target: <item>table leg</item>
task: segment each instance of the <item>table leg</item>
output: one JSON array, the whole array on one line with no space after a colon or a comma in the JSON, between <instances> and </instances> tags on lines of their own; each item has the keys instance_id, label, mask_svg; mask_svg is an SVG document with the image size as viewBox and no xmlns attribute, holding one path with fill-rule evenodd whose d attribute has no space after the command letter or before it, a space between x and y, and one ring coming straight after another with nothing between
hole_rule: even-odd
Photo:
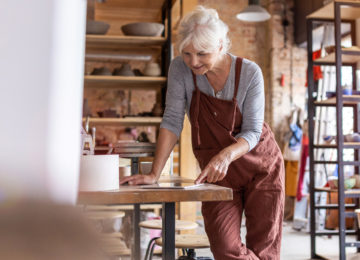
<instances>
[{"instance_id":1,"label":"table leg","mask_svg":"<svg viewBox=\"0 0 360 260\"><path fill-rule=\"evenodd\" d=\"M134 175L139 173L139 158L135 157L134 157L132 158L131 159L131 175Z\"/></svg>"},{"instance_id":2,"label":"table leg","mask_svg":"<svg viewBox=\"0 0 360 260\"><path fill-rule=\"evenodd\" d=\"M162 239L163 243L162 248L163 248L162 255L162 259L165 260L174 260L175 258L175 202L170 202L172 203L163 203L162 220Z\"/></svg>"},{"instance_id":3,"label":"table leg","mask_svg":"<svg viewBox=\"0 0 360 260\"><path fill-rule=\"evenodd\" d=\"M140 247L140 229L139 225L140 219L140 204L134 204L133 219L134 240L134 244L132 246L132 255L131 259L134 260L140 260L140 254L141 256Z\"/></svg>"}]
</instances>

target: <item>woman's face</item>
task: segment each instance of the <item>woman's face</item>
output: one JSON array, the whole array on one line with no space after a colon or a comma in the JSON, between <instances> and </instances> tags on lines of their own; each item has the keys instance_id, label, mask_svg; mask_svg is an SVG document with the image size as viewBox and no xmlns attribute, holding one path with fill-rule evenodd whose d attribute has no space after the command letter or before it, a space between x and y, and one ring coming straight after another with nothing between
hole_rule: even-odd
<instances>
[{"instance_id":1,"label":"woman's face","mask_svg":"<svg viewBox=\"0 0 360 260\"><path fill-rule=\"evenodd\" d=\"M192 44L190 44L183 48L182 52L182 56L185 63L193 72L194 74L199 75L203 75L209 71L210 70L212 70L217 61L220 56L220 48L219 50L214 52L210 52L200 51L195 49Z\"/></svg>"}]
</instances>

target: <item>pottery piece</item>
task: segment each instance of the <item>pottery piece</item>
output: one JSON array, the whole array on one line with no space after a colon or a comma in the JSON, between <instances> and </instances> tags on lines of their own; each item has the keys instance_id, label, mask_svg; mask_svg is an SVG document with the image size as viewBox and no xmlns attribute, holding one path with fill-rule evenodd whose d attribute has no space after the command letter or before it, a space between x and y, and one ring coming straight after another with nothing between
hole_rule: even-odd
<instances>
[{"instance_id":1,"label":"pottery piece","mask_svg":"<svg viewBox=\"0 0 360 260\"><path fill-rule=\"evenodd\" d=\"M145 68L144 71L144 75L147 76L160 76L161 74L161 69L158 63L148 63Z\"/></svg>"},{"instance_id":2,"label":"pottery piece","mask_svg":"<svg viewBox=\"0 0 360 260\"><path fill-rule=\"evenodd\" d=\"M352 133L354 134L350 134L344 135L344 141L347 142L360 142L360 134L358 133Z\"/></svg>"},{"instance_id":3,"label":"pottery piece","mask_svg":"<svg viewBox=\"0 0 360 260\"><path fill-rule=\"evenodd\" d=\"M345 178L344 181L344 189L351 189L355 186L356 182L356 179L352 177L348 178ZM333 182L334 187L337 188L338 186L338 179L334 179Z\"/></svg>"},{"instance_id":4,"label":"pottery piece","mask_svg":"<svg viewBox=\"0 0 360 260\"><path fill-rule=\"evenodd\" d=\"M87 20L86 29L86 34L97 34L102 35L106 34L110 26L108 23L101 21Z\"/></svg>"},{"instance_id":5,"label":"pottery piece","mask_svg":"<svg viewBox=\"0 0 360 260\"><path fill-rule=\"evenodd\" d=\"M94 69L91 74L92 75L109 75L111 76L112 74L110 70L106 67L103 67L99 68L94 68Z\"/></svg>"},{"instance_id":6,"label":"pottery piece","mask_svg":"<svg viewBox=\"0 0 360 260\"><path fill-rule=\"evenodd\" d=\"M336 92L330 91L326 91L326 96L327 98L331 98L336 96Z\"/></svg>"},{"instance_id":7,"label":"pottery piece","mask_svg":"<svg viewBox=\"0 0 360 260\"><path fill-rule=\"evenodd\" d=\"M135 76L134 72L131 70L131 66L129 64L125 63L121 68L115 68L112 75L121 76Z\"/></svg>"},{"instance_id":8,"label":"pottery piece","mask_svg":"<svg viewBox=\"0 0 360 260\"><path fill-rule=\"evenodd\" d=\"M336 51L336 46L334 45L330 45L328 46L327 46L324 48L326 53L329 55L330 54ZM341 48L346 48L343 46L341 46Z\"/></svg>"},{"instance_id":9,"label":"pottery piece","mask_svg":"<svg viewBox=\"0 0 360 260\"><path fill-rule=\"evenodd\" d=\"M136 77L137 76L144 76L144 74L138 69L134 69L133 71Z\"/></svg>"},{"instance_id":10,"label":"pottery piece","mask_svg":"<svg viewBox=\"0 0 360 260\"><path fill-rule=\"evenodd\" d=\"M108 109L107 109L103 111L103 117L108 117L112 118L117 117L116 110Z\"/></svg>"},{"instance_id":11,"label":"pottery piece","mask_svg":"<svg viewBox=\"0 0 360 260\"><path fill-rule=\"evenodd\" d=\"M152 168L152 162L150 162L142 161L144 162L140 162L140 173L143 174L147 174L151 172Z\"/></svg>"},{"instance_id":12,"label":"pottery piece","mask_svg":"<svg viewBox=\"0 0 360 260\"><path fill-rule=\"evenodd\" d=\"M351 85L345 85L342 87L342 91L343 95L352 95L352 89Z\"/></svg>"},{"instance_id":13,"label":"pottery piece","mask_svg":"<svg viewBox=\"0 0 360 260\"><path fill-rule=\"evenodd\" d=\"M163 113L163 109L160 103L156 103L153 108L152 111L153 116L162 116Z\"/></svg>"},{"instance_id":14,"label":"pottery piece","mask_svg":"<svg viewBox=\"0 0 360 260\"><path fill-rule=\"evenodd\" d=\"M162 33L164 29L164 25L160 23L140 22L136 23L132 23L126 24L121 27L122 30L125 35L138 36L160 36Z\"/></svg>"}]
</instances>

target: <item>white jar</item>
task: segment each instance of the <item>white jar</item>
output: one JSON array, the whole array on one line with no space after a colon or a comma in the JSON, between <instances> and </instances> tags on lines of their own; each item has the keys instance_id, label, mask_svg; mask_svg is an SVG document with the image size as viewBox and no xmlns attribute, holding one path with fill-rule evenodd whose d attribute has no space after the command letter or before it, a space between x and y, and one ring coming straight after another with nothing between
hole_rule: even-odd
<instances>
[{"instance_id":1,"label":"white jar","mask_svg":"<svg viewBox=\"0 0 360 260\"><path fill-rule=\"evenodd\" d=\"M144 71L144 75L149 76L160 76L161 74L161 69L158 63L148 63L145 68Z\"/></svg>"}]
</instances>

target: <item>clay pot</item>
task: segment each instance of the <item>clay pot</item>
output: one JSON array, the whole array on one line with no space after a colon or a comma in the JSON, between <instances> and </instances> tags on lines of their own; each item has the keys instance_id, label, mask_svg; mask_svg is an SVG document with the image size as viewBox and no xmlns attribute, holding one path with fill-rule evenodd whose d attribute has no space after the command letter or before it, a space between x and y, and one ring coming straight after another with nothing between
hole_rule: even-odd
<instances>
[{"instance_id":1,"label":"clay pot","mask_svg":"<svg viewBox=\"0 0 360 260\"><path fill-rule=\"evenodd\" d=\"M96 68L92 71L91 75L112 75L111 71L106 67L102 67L100 68Z\"/></svg>"},{"instance_id":2,"label":"clay pot","mask_svg":"<svg viewBox=\"0 0 360 260\"><path fill-rule=\"evenodd\" d=\"M160 103L156 103L153 108L152 111L153 116L162 116L163 113L163 109Z\"/></svg>"},{"instance_id":3,"label":"clay pot","mask_svg":"<svg viewBox=\"0 0 360 260\"><path fill-rule=\"evenodd\" d=\"M110 26L108 23L100 21L88 20L87 19L86 30L86 34L97 34L102 35L106 34Z\"/></svg>"},{"instance_id":4,"label":"clay pot","mask_svg":"<svg viewBox=\"0 0 360 260\"><path fill-rule=\"evenodd\" d=\"M134 72L131 70L131 66L130 65L126 63L127 64L122 64L124 65L120 68L118 68L114 69L113 74L113 75L122 76L135 76Z\"/></svg>"},{"instance_id":5,"label":"clay pot","mask_svg":"<svg viewBox=\"0 0 360 260\"><path fill-rule=\"evenodd\" d=\"M125 35L140 36L160 36L162 33L164 29L164 25L160 23L140 22L136 23L134 23L126 24L121 27L122 30Z\"/></svg>"},{"instance_id":6,"label":"clay pot","mask_svg":"<svg viewBox=\"0 0 360 260\"><path fill-rule=\"evenodd\" d=\"M136 77L137 76L144 76L144 74L138 69L134 69L133 71Z\"/></svg>"},{"instance_id":7,"label":"clay pot","mask_svg":"<svg viewBox=\"0 0 360 260\"><path fill-rule=\"evenodd\" d=\"M161 69L158 63L148 63L145 68L144 71L144 75L149 76L160 76L161 74Z\"/></svg>"}]
</instances>

